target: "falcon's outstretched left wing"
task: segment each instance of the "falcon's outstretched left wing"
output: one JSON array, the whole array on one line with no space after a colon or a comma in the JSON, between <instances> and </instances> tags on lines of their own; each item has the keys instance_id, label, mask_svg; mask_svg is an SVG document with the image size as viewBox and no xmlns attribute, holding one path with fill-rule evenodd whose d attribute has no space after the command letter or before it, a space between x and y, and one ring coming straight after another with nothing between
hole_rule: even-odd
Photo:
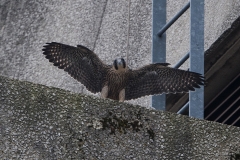
<instances>
[{"instance_id":1,"label":"falcon's outstretched left wing","mask_svg":"<svg viewBox=\"0 0 240 160\"><path fill-rule=\"evenodd\" d=\"M88 90L94 93L99 92L101 91L104 79L105 76L109 67L102 62L94 52L83 46L79 45L76 47L63 44L54 42L50 43L48 43L44 46L43 53L49 61L59 68L62 69L67 72L74 78L79 81L84 85L85 85Z\"/></svg>"},{"instance_id":2,"label":"falcon's outstretched left wing","mask_svg":"<svg viewBox=\"0 0 240 160\"><path fill-rule=\"evenodd\" d=\"M170 64L166 63L158 63L154 64L151 64L141 68L137 70L133 70L129 77L129 82L126 87L125 90L125 100L128 100L137 98L148 95L160 94L165 93L188 92L189 90L194 91L195 89L193 88L199 88L201 87L199 86L204 84L204 78L201 74L193 72L167 67Z\"/></svg>"}]
</instances>

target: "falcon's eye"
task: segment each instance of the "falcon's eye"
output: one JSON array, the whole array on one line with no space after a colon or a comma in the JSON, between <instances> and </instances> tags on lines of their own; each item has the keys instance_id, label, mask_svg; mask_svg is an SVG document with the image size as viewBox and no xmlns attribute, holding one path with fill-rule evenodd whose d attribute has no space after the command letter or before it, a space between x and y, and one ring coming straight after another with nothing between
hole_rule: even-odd
<instances>
[{"instance_id":1,"label":"falcon's eye","mask_svg":"<svg viewBox=\"0 0 240 160\"><path fill-rule=\"evenodd\" d=\"M115 59L113 64L115 69L118 70L118 68L117 59L116 61Z\"/></svg>"},{"instance_id":2,"label":"falcon's eye","mask_svg":"<svg viewBox=\"0 0 240 160\"><path fill-rule=\"evenodd\" d=\"M126 68L126 63L124 59L122 58L121 57L121 61L123 65L123 68Z\"/></svg>"}]
</instances>

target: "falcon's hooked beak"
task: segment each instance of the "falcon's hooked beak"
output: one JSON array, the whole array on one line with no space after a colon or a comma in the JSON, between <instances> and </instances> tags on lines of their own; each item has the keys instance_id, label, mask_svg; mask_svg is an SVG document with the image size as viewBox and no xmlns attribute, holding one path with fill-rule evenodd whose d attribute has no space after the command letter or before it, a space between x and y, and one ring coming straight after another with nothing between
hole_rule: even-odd
<instances>
[{"instance_id":1,"label":"falcon's hooked beak","mask_svg":"<svg viewBox=\"0 0 240 160\"><path fill-rule=\"evenodd\" d=\"M117 70L125 69L126 67L126 63L124 59L122 58L117 58L119 59L115 59L113 63L114 68Z\"/></svg>"}]
</instances>

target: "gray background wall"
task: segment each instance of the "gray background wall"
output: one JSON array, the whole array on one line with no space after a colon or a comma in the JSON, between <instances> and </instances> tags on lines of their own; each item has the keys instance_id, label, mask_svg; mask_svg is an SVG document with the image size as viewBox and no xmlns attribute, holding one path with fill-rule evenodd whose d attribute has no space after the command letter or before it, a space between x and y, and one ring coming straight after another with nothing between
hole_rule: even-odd
<instances>
[{"instance_id":1,"label":"gray background wall","mask_svg":"<svg viewBox=\"0 0 240 160\"><path fill-rule=\"evenodd\" d=\"M126 51L128 1L104 0L85 0L59 1L55 0L51 1L44 0L38 1L27 0L17 1L0 0L0 74L9 77L60 88L76 92L81 92L90 94L82 85L67 75L67 73L52 66L44 57L41 50L43 45L47 42L55 41L71 45L81 44L86 46L95 51L102 60L110 65L116 57L126 57ZM129 67L136 68L151 62L151 1L137 0L131 0L130 15L130 44ZM240 0L205 0L205 50L223 33L240 14ZM189 11L187 11L171 29L167 31L167 61L173 65L185 54L189 51ZM175 14L189 1L185 0L173 1L167 0L167 17L168 21ZM132 101L129 103L140 104L143 106L149 106L150 98L147 97ZM183 68L187 68L187 63Z\"/></svg>"}]
</instances>

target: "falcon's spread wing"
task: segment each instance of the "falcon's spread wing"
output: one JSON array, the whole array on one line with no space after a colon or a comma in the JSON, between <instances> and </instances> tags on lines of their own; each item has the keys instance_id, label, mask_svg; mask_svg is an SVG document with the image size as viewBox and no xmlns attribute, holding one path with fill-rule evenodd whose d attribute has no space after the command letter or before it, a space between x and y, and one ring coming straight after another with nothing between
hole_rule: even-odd
<instances>
[{"instance_id":1,"label":"falcon's spread wing","mask_svg":"<svg viewBox=\"0 0 240 160\"><path fill-rule=\"evenodd\" d=\"M85 85L88 90L94 93L99 92L100 92L102 88L103 78L107 71L108 66L103 63L97 56L96 54L87 48L83 46L79 45L76 47L54 42L50 43L48 43L44 46L43 53L49 61L59 68L62 69L67 72L74 78L79 81L84 85Z\"/></svg>"},{"instance_id":2,"label":"falcon's spread wing","mask_svg":"<svg viewBox=\"0 0 240 160\"><path fill-rule=\"evenodd\" d=\"M194 72L193 72L167 67L168 63L158 63L154 64L151 64L141 68L137 70L131 71L132 73L130 75L130 80L128 84L125 89L125 100L128 100L137 98L148 95L160 94L165 93L188 92L189 90L194 91L195 89L193 88L200 88L200 85L203 85L204 81L202 75Z\"/></svg>"}]
</instances>

